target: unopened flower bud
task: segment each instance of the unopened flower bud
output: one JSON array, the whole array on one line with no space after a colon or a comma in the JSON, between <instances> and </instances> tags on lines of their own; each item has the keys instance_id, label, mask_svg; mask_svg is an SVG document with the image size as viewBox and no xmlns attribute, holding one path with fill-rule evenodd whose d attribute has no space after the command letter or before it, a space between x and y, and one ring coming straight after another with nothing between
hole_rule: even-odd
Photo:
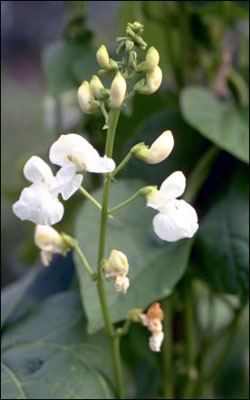
<instances>
[{"instance_id":1,"label":"unopened flower bud","mask_svg":"<svg viewBox=\"0 0 250 400\"><path fill-rule=\"evenodd\" d=\"M119 292L126 293L129 286L130 285L129 280L126 276L122 275L118 275L116 279L115 286L116 287L116 291Z\"/></svg>"},{"instance_id":2,"label":"unopened flower bud","mask_svg":"<svg viewBox=\"0 0 250 400\"><path fill-rule=\"evenodd\" d=\"M150 147L150 148L142 142L134 146L131 150L133 156L142 160L150 164L155 164L160 162L164 160L168 157L172 150L174 145L174 140L171 131L164 131L155 141Z\"/></svg>"},{"instance_id":3,"label":"unopened flower bud","mask_svg":"<svg viewBox=\"0 0 250 400\"><path fill-rule=\"evenodd\" d=\"M126 92L126 82L123 76L118 72L115 77L111 85L110 100L110 107L113 108L119 108L122 104L124 100Z\"/></svg>"},{"instance_id":4,"label":"unopened flower bud","mask_svg":"<svg viewBox=\"0 0 250 400\"><path fill-rule=\"evenodd\" d=\"M40 253L41 261L44 266L49 266L50 263L54 254L58 253L65 254L65 246L64 241L62 237L55 229L50 226L46 225L36 225L34 236L35 243L41 251Z\"/></svg>"},{"instance_id":5,"label":"unopened flower bud","mask_svg":"<svg viewBox=\"0 0 250 400\"><path fill-rule=\"evenodd\" d=\"M146 160L147 163L154 164L158 163L164 160L168 157L172 150L174 146L174 141L173 137L172 132L168 130L169 131L164 131L154 142L149 149L148 154Z\"/></svg>"},{"instance_id":6,"label":"unopened flower bud","mask_svg":"<svg viewBox=\"0 0 250 400\"><path fill-rule=\"evenodd\" d=\"M104 88L103 84L102 83L99 78L95 75L94 74L90 82L90 89L92 94L98 99L102 97L102 92Z\"/></svg>"},{"instance_id":7,"label":"unopened flower bud","mask_svg":"<svg viewBox=\"0 0 250 400\"><path fill-rule=\"evenodd\" d=\"M160 87L162 80L162 71L160 67L158 66L151 72L147 73L146 78L146 84L149 89L150 89L151 93L154 93Z\"/></svg>"},{"instance_id":8,"label":"unopened flower bud","mask_svg":"<svg viewBox=\"0 0 250 400\"><path fill-rule=\"evenodd\" d=\"M153 70L158 66L160 58L158 51L152 46L153 47L150 47L147 53L146 58L146 63L149 69L152 70Z\"/></svg>"},{"instance_id":9,"label":"unopened flower bud","mask_svg":"<svg viewBox=\"0 0 250 400\"><path fill-rule=\"evenodd\" d=\"M136 92L147 95L153 94L160 86L162 81L162 71L160 67L158 66L152 71L147 73L146 76L146 84Z\"/></svg>"},{"instance_id":10,"label":"unopened flower bud","mask_svg":"<svg viewBox=\"0 0 250 400\"><path fill-rule=\"evenodd\" d=\"M149 346L151 350L155 352L159 352L161 350L161 346L164 338L164 334L161 330L161 332L153 333L149 340Z\"/></svg>"},{"instance_id":11,"label":"unopened flower bud","mask_svg":"<svg viewBox=\"0 0 250 400\"><path fill-rule=\"evenodd\" d=\"M86 81L84 81L81 85L78 90L78 99L80 107L85 113L90 114L96 111L97 107L92 104L93 100L94 102L94 97L91 91L89 83Z\"/></svg>"},{"instance_id":12,"label":"unopened flower bud","mask_svg":"<svg viewBox=\"0 0 250 400\"><path fill-rule=\"evenodd\" d=\"M63 247L63 240L61 236L55 229L50 226L46 225L36 225L34 237L35 244L42 250L52 252L61 252L61 251Z\"/></svg>"},{"instance_id":13,"label":"unopened flower bud","mask_svg":"<svg viewBox=\"0 0 250 400\"><path fill-rule=\"evenodd\" d=\"M129 267L128 261L126 255L120 251L113 249L111 252L108 260L104 260L103 266L105 277L109 279L115 279L118 275L122 275L127 274Z\"/></svg>"},{"instance_id":14,"label":"unopened flower bud","mask_svg":"<svg viewBox=\"0 0 250 400\"><path fill-rule=\"evenodd\" d=\"M101 68L106 69L110 69L110 61L108 52L106 46L102 45L98 50L96 54L97 59L98 63L101 67Z\"/></svg>"},{"instance_id":15,"label":"unopened flower bud","mask_svg":"<svg viewBox=\"0 0 250 400\"><path fill-rule=\"evenodd\" d=\"M142 309L136 308L131 310L130 310L127 315L127 319L132 321L133 322L140 322L140 316L142 315L143 311Z\"/></svg>"}]
</instances>

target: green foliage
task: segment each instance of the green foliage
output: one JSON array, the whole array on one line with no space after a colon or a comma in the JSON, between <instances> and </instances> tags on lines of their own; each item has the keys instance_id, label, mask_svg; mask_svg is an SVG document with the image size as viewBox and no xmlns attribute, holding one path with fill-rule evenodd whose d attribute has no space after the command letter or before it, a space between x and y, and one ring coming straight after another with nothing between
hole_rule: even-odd
<instances>
[{"instance_id":1,"label":"green foliage","mask_svg":"<svg viewBox=\"0 0 250 400\"><path fill-rule=\"evenodd\" d=\"M201 222L197 240L197 274L203 278L211 287L215 291L222 293L238 294L244 304L247 300L249 291L249 204L248 181L248 174L245 168L241 167L236 170L229 187L223 194L221 199L212 206Z\"/></svg>"},{"instance_id":2,"label":"green foliage","mask_svg":"<svg viewBox=\"0 0 250 400\"><path fill-rule=\"evenodd\" d=\"M204 136L222 149L225 150L242 161L249 162L249 142L248 119L248 114L245 110L235 106L231 101L219 101L212 92L205 88L195 86L187 87L182 91L180 99L181 103L181 108L183 116L188 123L199 131Z\"/></svg>"},{"instance_id":3,"label":"green foliage","mask_svg":"<svg viewBox=\"0 0 250 400\"><path fill-rule=\"evenodd\" d=\"M19 305L21 300L32 283L38 274L38 270L39 269L35 268L25 275L22 279L3 289L1 293L1 327L3 327L8 320L12 315Z\"/></svg>"},{"instance_id":4,"label":"green foliage","mask_svg":"<svg viewBox=\"0 0 250 400\"><path fill-rule=\"evenodd\" d=\"M107 235L106 258L112 249L122 250L127 255L130 267L129 276L131 286L126 296L116 292L113 281L106 282L105 287L107 294L110 313L114 322L124 319L131 308L145 308L152 302L169 295L178 281L183 275L187 266L190 249L192 244L192 240L184 240L173 244L160 241L153 232L152 223L153 213L146 209L144 199L140 199L115 215L113 219L109 218ZM97 255L100 215L91 204L84 204L79 214L76 227L76 236L91 265L97 266ZM84 306L89 321L88 332L93 333L103 327L103 320L95 287L76 256L75 258ZM124 180L113 185L110 196L113 206L128 198L144 185L140 182L131 180ZM102 194L100 190L93 194L99 201Z\"/></svg>"},{"instance_id":5,"label":"green foliage","mask_svg":"<svg viewBox=\"0 0 250 400\"><path fill-rule=\"evenodd\" d=\"M35 398L58 399L87 398L92 399L105 398L114 398L109 375L109 361L105 349L106 343L99 340L97 345L95 337L90 338L86 335L82 309L78 296L72 292L68 292L51 297L25 317L8 327L2 341L2 399L30 399Z\"/></svg>"},{"instance_id":6,"label":"green foliage","mask_svg":"<svg viewBox=\"0 0 250 400\"><path fill-rule=\"evenodd\" d=\"M46 48L43 54L43 64L48 83L48 86L51 93L56 96L68 90L77 88L83 79L89 80L93 74L93 67L95 56L91 48L84 44L69 43L65 41L60 41Z\"/></svg>"}]
</instances>

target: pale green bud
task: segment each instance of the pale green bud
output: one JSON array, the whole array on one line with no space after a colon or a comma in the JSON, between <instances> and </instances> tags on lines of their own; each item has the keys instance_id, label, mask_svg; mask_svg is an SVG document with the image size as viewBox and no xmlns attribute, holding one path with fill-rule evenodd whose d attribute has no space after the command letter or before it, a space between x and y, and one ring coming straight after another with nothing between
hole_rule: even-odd
<instances>
[{"instance_id":1,"label":"pale green bud","mask_svg":"<svg viewBox=\"0 0 250 400\"><path fill-rule=\"evenodd\" d=\"M98 99L102 97L102 92L104 88L103 84L102 83L99 78L95 75L94 74L90 82L90 89L93 95Z\"/></svg>"},{"instance_id":2,"label":"pale green bud","mask_svg":"<svg viewBox=\"0 0 250 400\"><path fill-rule=\"evenodd\" d=\"M152 71L147 73L146 76L146 84L137 91L138 93L148 95L152 94L160 87L162 80L162 71L160 67L159 66L155 66L157 67Z\"/></svg>"},{"instance_id":3,"label":"pale green bud","mask_svg":"<svg viewBox=\"0 0 250 400\"><path fill-rule=\"evenodd\" d=\"M148 200L151 196L154 197L158 192L157 186L147 186L145 187L140 189L139 191L141 195L141 196L145 196L147 199Z\"/></svg>"},{"instance_id":4,"label":"pale green bud","mask_svg":"<svg viewBox=\"0 0 250 400\"><path fill-rule=\"evenodd\" d=\"M126 93L126 81L122 75L118 72L115 77L111 85L110 98L110 107L113 108L119 108L122 104L124 100Z\"/></svg>"},{"instance_id":5,"label":"pale green bud","mask_svg":"<svg viewBox=\"0 0 250 400\"><path fill-rule=\"evenodd\" d=\"M174 146L174 139L171 131L167 130L169 131L164 131L154 142L149 149L149 151L146 160L147 163L154 164L158 163L164 160L168 157L172 150Z\"/></svg>"},{"instance_id":6,"label":"pale green bud","mask_svg":"<svg viewBox=\"0 0 250 400\"><path fill-rule=\"evenodd\" d=\"M110 69L110 64L109 62L110 60L108 52L106 46L102 45L98 50L96 54L97 59L98 63L101 67L101 68L106 69Z\"/></svg>"},{"instance_id":7,"label":"pale green bud","mask_svg":"<svg viewBox=\"0 0 250 400\"><path fill-rule=\"evenodd\" d=\"M140 316L143 312L143 310L138 308L136 308L131 310L130 310L127 315L127 320L131 320L133 322L140 322Z\"/></svg>"},{"instance_id":8,"label":"pale green bud","mask_svg":"<svg viewBox=\"0 0 250 400\"><path fill-rule=\"evenodd\" d=\"M162 80L162 71L160 67L158 66L156 66L156 67L153 71L146 74L146 84L152 94L153 93L160 87Z\"/></svg>"},{"instance_id":9,"label":"pale green bud","mask_svg":"<svg viewBox=\"0 0 250 400\"><path fill-rule=\"evenodd\" d=\"M148 67L150 70L154 70L159 63L160 57L158 52L154 47L150 47L147 53L146 58L146 63Z\"/></svg>"},{"instance_id":10,"label":"pale green bud","mask_svg":"<svg viewBox=\"0 0 250 400\"><path fill-rule=\"evenodd\" d=\"M96 111L98 109L97 108L92 102L94 101L94 97L91 91L89 83L86 81L84 81L80 87L79 87L77 95L80 107L85 113L90 114Z\"/></svg>"}]
</instances>

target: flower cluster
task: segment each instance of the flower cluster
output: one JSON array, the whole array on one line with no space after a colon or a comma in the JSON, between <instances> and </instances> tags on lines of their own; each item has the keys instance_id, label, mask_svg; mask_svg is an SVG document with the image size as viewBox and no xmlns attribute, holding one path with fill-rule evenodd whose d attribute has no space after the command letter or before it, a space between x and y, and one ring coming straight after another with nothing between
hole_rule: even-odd
<instances>
[{"instance_id":1,"label":"flower cluster","mask_svg":"<svg viewBox=\"0 0 250 400\"><path fill-rule=\"evenodd\" d=\"M111 251L108 259L103 259L104 251L100 253L97 273L92 269L80 248L76 240L65 234L60 234L51 226L62 220L65 211L62 200L66 201L80 189L102 212L102 223L105 231L105 221L111 214L141 195L146 196L147 206L159 211L153 220L153 229L160 239L171 242L184 238L191 238L198 229L198 219L195 209L185 201L178 199L184 192L187 180L181 171L176 171L166 178L158 190L156 186L148 186L141 189L131 198L112 209L108 209L108 198L103 197L103 205L100 205L82 186L83 172L107 174L104 185L110 184L115 175L121 170L131 157L135 157L149 164L157 164L167 159L174 148L174 138L171 131L166 130L149 146L142 142L135 145L117 168L114 160L106 155L102 157L94 147L81 135L73 133L62 135L51 145L49 152L50 162L59 167L55 175L48 164L37 156L32 156L26 163L23 170L24 176L32 184L22 190L19 200L13 204L13 212L22 220L27 220L36 224L34 240L40 250L41 260L45 267L49 265L54 254L59 253L65 255L70 248L75 249L92 279L97 281L101 279L114 280L117 292L126 293L131 283L127 276L129 269L128 259L124 253L115 249ZM93 75L90 82L83 81L78 90L77 95L80 107L86 114L92 114L100 110L106 119L103 129L108 129L107 145L111 137L113 141L115 130L111 125L112 115L118 115L125 102L136 93L148 95L153 93L160 87L162 80L162 72L159 65L160 57L158 51L153 47L149 47L144 61L138 63L136 48L146 49L147 45L141 37L143 27L139 22L127 25L126 36L117 39L119 44L117 53L123 56L121 61L112 60L104 44L99 48L96 55L98 63L101 68L98 72L100 76L112 77L110 88L105 88L98 75ZM145 314L137 308L127 321L139 321L151 331L149 343L151 350L159 352L163 341L162 322L164 316L159 303L154 303ZM100 249L104 249L105 233L100 238ZM104 187L104 195L110 191ZM107 150L107 154L113 153Z\"/></svg>"},{"instance_id":2,"label":"flower cluster","mask_svg":"<svg viewBox=\"0 0 250 400\"><path fill-rule=\"evenodd\" d=\"M39 157L33 155L26 163L23 170L25 178L33 184L23 190L19 199L13 206L14 213L22 220L27 220L40 225L53 225L59 222L63 218L64 212L64 207L58 197L60 193L64 201L68 200L80 187L84 176L78 172L87 171L97 173L103 173L112 172L115 168L115 162L111 159L105 156L101 157L91 144L81 136L73 134L61 135L57 141L52 144L49 153L49 157L51 162L61 167L55 177L48 164Z\"/></svg>"},{"instance_id":3,"label":"flower cluster","mask_svg":"<svg viewBox=\"0 0 250 400\"><path fill-rule=\"evenodd\" d=\"M146 314L143 313L139 315L139 320L141 324L147 327L151 333L151 336L149 340L149 346L152 351L158 352L160 351L162 342L163 342L164 336L162 324L162 321L164 317L164 314L161 308L159 303L154 303L148 310Z\"/></svg>"}]
</instances>

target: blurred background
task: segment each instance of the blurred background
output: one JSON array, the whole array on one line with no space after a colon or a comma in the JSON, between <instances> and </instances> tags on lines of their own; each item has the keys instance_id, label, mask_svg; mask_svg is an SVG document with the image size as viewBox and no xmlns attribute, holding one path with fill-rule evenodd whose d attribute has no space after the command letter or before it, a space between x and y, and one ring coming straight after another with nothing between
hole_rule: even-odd
<instances>
[{"instance_id":1,"label":"blurred background","mask_svg":"<svg viewBox=\"0 0 250 400\"><path fill-rule=\"evenodd\" d=\"M21 190L27 184L22 175L23 165L30 156L35 154L47 158L48 149L58 135L69 132L86 132L91 138L91 142L99 149L103 149L102 117L92 118L83 116L77 104L76 90L83 79L89 79L98 69L94 51L103 43L114 53L116 46L115 38L121 35L128 21L138 20L146 25L145 40L159 50L161 57L160 65L163 70L164 80L161 91L155 95L154 100L145 97L134 100L132 106L124 110L120 123L119 142L115 156L120 160L132 143L146 137L149 143L168 123L168 128L178 133L175 159L170 161L165 170L157 166L153 173L139 162L133 161L123 176L135 177L140 176L149 183L159 183L175 165L189 174L196 162L198 156L206 150L209 144L206 135L197 136L196 126L189 127L179 108L181 90L188 85L197 84L210 89L218 99L232 101L240 115L241 127L245 124L248 106L249 64L249 1L193 1L185 2L171 1L165 2L119 1L1 1L2 34L2 97L1 214L2 222L1 229L2 243L1 260L2 286L9 284L22 276L26 270L38 262L39 253L33 243L33 224L20 222L12 213L11 206L18 198ZM248 336L245 321L229 360L217 382L217 398L247 398L248 384L246 373L248 366L246 344ZM240 161L235 161L232 152L222 152L217 165L221 171L216 178L208 180L207 192L202 193L201 203L206 205L207 193L216 186L223 191L227 184L227 176L239 167L245 175L245 161L243 153L236 154ZM77 196L69 202L63 227L69 233L73 231L72 214L82 200ZM86 179L85 183L89 191L99 186L100 181L98 176ZM242 342L244 342L244 357L237 358L238 354L243 352Z\"/></svg>"}]
</instances>

